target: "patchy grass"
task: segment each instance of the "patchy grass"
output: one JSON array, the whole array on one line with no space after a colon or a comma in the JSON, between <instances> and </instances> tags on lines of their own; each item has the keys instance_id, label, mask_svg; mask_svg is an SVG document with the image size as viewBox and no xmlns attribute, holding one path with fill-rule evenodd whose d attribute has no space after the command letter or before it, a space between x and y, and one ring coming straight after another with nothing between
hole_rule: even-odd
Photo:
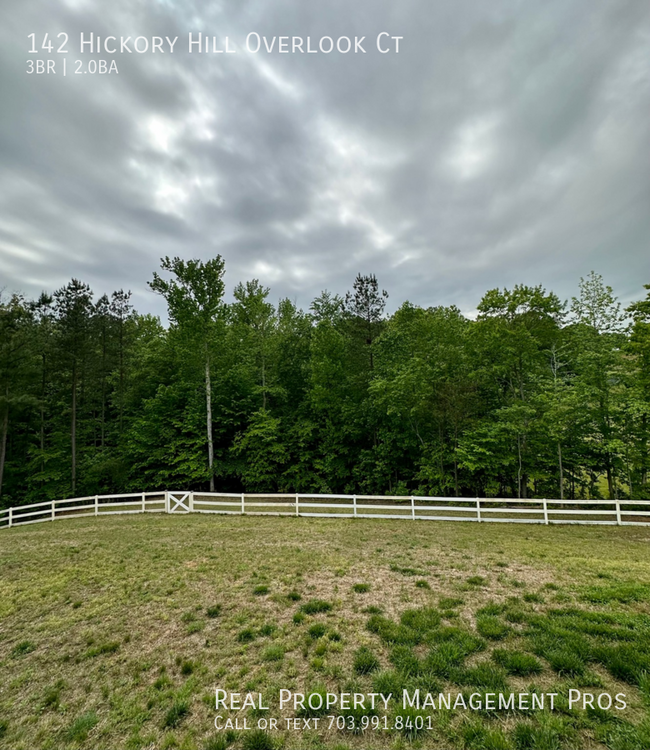
<instances>
[{"instance_id":1,"label":"patchy grass","mask_svg":"<svg viewBox=\"0 0 650 750\"><path fill-rule=\"evenodd\" d=\"M497 617L488 615L481 615L477 617L476 624L478 633L483 637L492 640L500 640L506 637L512 629Z\"/></svg>"},{"instance_id":2,"label":"patchy grass","mask_svg":"<svg viewBox=\"0 0 650 750\"><path fill-rule=\"evenodd\" d=\"M180 725L181 723L190 712L188 702L181 700L177 700L172 705L167 712L163 724L163 728L174 728Z\"/></svg>"},{"instance_id":3,"label":"patchy grass","mask_svg":"<svg viewBox=\"0 0 650 750\"><path fill-rule=\"evenodd\" d=\"M543 669L541 662L531 654L526 653L514 650L495 649L491 655L496 664L504 668L508 675L523 677L540 674Z\"/></svg>"},{"instance_id":4,"label":"patchy grass","mask_svg":"<svg viewBox=\"0 0 650 750\"><path fill-rule=\"evenodd\" d=\"M308 615L312 615L329 611L333 608L331 603L323 600L316 599L307 602L301 606L300 611Z\"/></svg>"},{"instance_id":5,"label":"patchy grass","mask_svg":"<svg viewBox=\"0 0 650 750\"><path fill-rule=\"evenodd\" d=\"M320 623L314 623L308 630L309 637L314 640L322 638L327 632L327 628L324 624L319 622Z\"/></svg>"},{"instance_id":6,"label":"patchy grass","mask_svg":"<svg viewBox=\"0 0 650 750\"><path fill-rule=\"evenodd\" d=\"M369 674L378 670L380 666L380 662L376 655L370 648L363 646L355 652L353 663L353 668L356 674L361 675Z\"/></svg>"},{"instance_id":7,"label":"patchy grass","mask_svg":"<svg viewBox=\"0 0 650 750\"><path fill-rule=\"evenodd\" d=\"M58 524L14 528L0 533L0 745L16 750L167 749L194 750L336 750L427 748L514 750L634 750L650 746L650 547L646 528L530 527L396 521L211 517L134 516L71 520ZM557 711L434 711L401 707L401 702L342 711L341 718L357 722L354 729L256 731L259 717L319 718L330 713L315 696L310 708L279 711L278 698L281 687L323 697L332 692L445 692L482 695L534 690L558 693ZM249 731L214 732L214 688L262 694L271 711L249 710ZM626 693L626 711L568 708L568 690ZM393 724L388 731L360 732L359 721L385 717Z\"/></svg>"},{"instance_id":8,"label":"patchy grass","mask_svg":"<svg viewBox=\"0 0 650 750\"><path fill-rule=\"evenodd\" d=\"M98 722L98 717L93 711L82 714L75 720L68 730L67 735L70 740L74 742L81 743L85 742L89 734Z\"/></svg>"},{"instance_id":9,"label":"patchy grass","mask_svg":"<svg viewBox=\"0 0 650 750\"><path fill-rule=\"evenodd\" d=\"M280 644L275 644L265 648L262 653L262 660L269 662L276 662L280 661L284 658L285 652L285 648Z\"/></svg>"}]
</instances>

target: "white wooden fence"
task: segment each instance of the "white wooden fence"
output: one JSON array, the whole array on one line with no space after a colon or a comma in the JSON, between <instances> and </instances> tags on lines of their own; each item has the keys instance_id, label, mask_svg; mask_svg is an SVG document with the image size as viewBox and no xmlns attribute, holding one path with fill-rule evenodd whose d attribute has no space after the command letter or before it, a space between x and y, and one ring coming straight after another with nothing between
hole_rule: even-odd
<instances>
[{"instance_id":1,"label":"white wooden fence","mask_svg":"<svg viewBox=\"0 0 650 750\"><path fill-rule=\"evenodd\" d=\"M173 514L185 513L293 516L339 518L364 518L552 524L650 525L650 501L636 500L589 500L466 498L316 494L261 494L215 493L168 490L114 495L99 495L50 501L0 510L0 528L70 518L116 514L161 512Z\"/></svg>"}]
</instances>

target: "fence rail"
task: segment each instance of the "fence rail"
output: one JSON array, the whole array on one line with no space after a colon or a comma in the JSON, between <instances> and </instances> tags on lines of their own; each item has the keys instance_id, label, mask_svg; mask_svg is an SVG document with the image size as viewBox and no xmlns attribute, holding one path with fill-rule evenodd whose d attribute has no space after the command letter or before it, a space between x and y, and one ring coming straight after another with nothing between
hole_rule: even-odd
<instances>
[{"instance_id":1,"label":"fence rail","mask_svg":"<svg viewBox=\"0 0 650 750\"><path fill-rule=\"evenodd\" d=\"M216 493L166 490L115 495L98 495L49 501L0 510L0 528L71 518L106 515L160 512L175 514L191 513L290 516L340 518L365 518L486 522L491 523L582 524L650 526L650 500L585 500L470 498L320 494L286 494Z\"/></svg>"}]
</instances>

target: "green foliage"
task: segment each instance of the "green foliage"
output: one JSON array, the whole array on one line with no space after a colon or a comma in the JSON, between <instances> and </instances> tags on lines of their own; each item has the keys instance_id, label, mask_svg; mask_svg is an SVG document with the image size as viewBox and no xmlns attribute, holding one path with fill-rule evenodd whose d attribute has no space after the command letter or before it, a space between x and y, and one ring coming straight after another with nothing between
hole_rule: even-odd
<instances>
[{"instance_id":1,"label":"green foliage","mask_svg":"<svg viewBox=\"0 0 650 750\"><path fill-rule=\"evenodd\" d=\"M219 256L205 260L164 257L149 286L166 300L169 326L133 310L129 292L119 290L95 299L88 285L77 279L33 301L18 294L0 297L0 444L7 446L0 460L0 507L66 497L177 487L231 491L459 496L470 510L475 497L536 498L650 498L648 451L650 407L650 297L630 304L631 328L610 288L594 273L581 280L570 307L538 285L488 290L478 305L479 317L472 321L454 307L420 308L405 301L391 316L385 313L385 296L374 274L358 274L348 294L322 293L305 312L286 299L271 304L270 290L255 279L235 284L232 303L225 303L224 260ZM418 578L416 586L426 588L428 571L402 561L391 565L392 572ZM630 589L611 598L648 597L647 591Z\"/></svg>"},{"instance_id":2,"label":"green foliage","mask_svg":"<svg viewBox=\"0 0 650 750\"><path fill-rule=\"evenodd\" d=\"M352 586L354 593L366 593L371 590L370 589L370 584L366 583L357 583Z\"/></svg>"}]
</instances>

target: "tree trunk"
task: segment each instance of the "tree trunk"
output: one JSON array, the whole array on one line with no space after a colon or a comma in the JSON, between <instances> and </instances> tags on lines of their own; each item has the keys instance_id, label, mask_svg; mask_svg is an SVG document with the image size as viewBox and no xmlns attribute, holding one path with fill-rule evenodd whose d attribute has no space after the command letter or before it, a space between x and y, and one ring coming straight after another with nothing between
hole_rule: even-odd
<instances>
[{"instance_id":1,"label":"tree trunk","mask_svg":"<svg viewBox=\"0 0 650 750\"><path fill-rule=\"evenodd\" d=\"M76 411L77 389L77 372L76 361L73 365L72 386L72 406L71 429L71 470L72 474L71 479L72 491L72 495L74 495L76 491Z\"/></svg>"},{"instance_id":2,"label":"tree trunk","mask_svg":"<svg viewBox=\"0 0 650 750\"><path fill-rule=\"evenodd\" d=\"M45 468L44 454L45 436L45 402L46 380L46 359L43 353L42 360L42 375L41 386L40 409L40 440L41 462L41 472L44 472Z\"/></svg>"},{"instance_id":3,"label":"tree trunk","mask_svg":"<svg viewBox=\"0 0 650 750\"><path fill-rule=\"evenodd\" d=\"M123 430L124 393L124 321L120 317L119 338L119 431L121 436Z\"/></svg>"},{"instance_id":4,"label":"tree trunk","mask_svg":"<svg viewBox=\"0 0 650 750\"><path fill-rule=\"evenodd\" d=\"M517 483L518 498L521 499L522 495L522 466L521 443L521 437L518 432L517 437L518 460Z\"/></svg>"},{"instance_id":5,"label":"tree trunk","mask_svg":"<svg viewBox=\"0 0 650 750\"><path fill-rule=\"evenodd\" d=\"M648 456L647 443L647 417L644 413L642 417L641 444L641 483L642 489L647 484L647 460Z\"/></svg>"},{"instance_id":6,"label":"tree trunk","mask_svg":"<svg viewBox=\"0 0 650 750\"><path fill-rule=\"evenodd\" d=\"M615 494L614 479L610 460L608 456L606 469L609 495L609 499L615 499Z\"/></svg>"},{"instance_id":7,"label":"tree trunk","mask_svg":"<svg viewBox=\"0 0 650 750\"><path fill-rule=\"evenodd\" d=\"M101 378L101 423L100 446L103 451L105 447L105 430L106 408L106 360L107 356L106 329L106 325L104 321L102 336L102 355Z\"/></svg>"},{"instance_id":8,"label":"tree trunk","mask_svg":"<svg viewBox=\"0 0 650 750\"><path fill-rule=\"evenodd\" d=\"M458 444L457 435L457 427L455 424L454 431L454 476L455 496L459 498L458 470L457 455Z\"/></svg>"},{"instance_id":9,"label":"tree trunk","mask_svg":"<svg viewBox=\"0 0 650 750\"><path fill-rule=\"evenodd\" d=\"M263 411L266 411L267 406L266 389L266 380L265 359L264 354L262 354L262 367L261 371L262 381L263 405Z\"/></svg>"},{"instance_id":10,"label":"tree trunk","mask_svg":"<svg viewBox=\"0 0 650 750\"><path fill-rule=\"evenodd\" d=\"M3 479L5 462L9 417L9 404L7 403L5 409L2 425L2 435L0 439L0 498L2 495ZM7 392L7 400L8 402L8 390Z\"/></svg>"},{"instance_id":11,"label":"tree trunk","mask_svg":"<svg viewBox=\"0 0 650 750\"><path fill-rule=\"evenodd\" d=\"M562 458L561 445L559 440L557 445L558 449L559 474L560 499L562 500L564 499L563 482L563 465Z\"/></svg>"},{"instance_id":12,"label":"tree trunk","mask_svg":"<svg viewBox=\"0 0 650 750\"><path fill-rule=\"evenodd\" d=\"M215 488L213 468L214 458L213 444L212 425L211 385L210 366L209 356L206 351L205 372L206 404L207 418L208 454L210 480L210 491L214 492Z\"/></svg>"}]
</instances>

